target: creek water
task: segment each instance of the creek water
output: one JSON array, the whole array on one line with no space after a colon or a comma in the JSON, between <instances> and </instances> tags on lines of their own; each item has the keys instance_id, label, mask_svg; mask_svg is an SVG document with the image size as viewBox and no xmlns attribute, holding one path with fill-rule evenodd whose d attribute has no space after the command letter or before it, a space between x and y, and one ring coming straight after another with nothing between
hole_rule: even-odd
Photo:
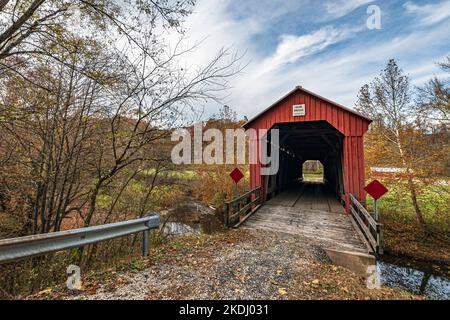
<instances>
[{"instance_id":1,"label":"creek water","mask_svg":"<svg viewBox=\"0 0 450 320\"><path fill-rule=\"evenodd\" d=\"M201 233L201 229L199 224L194 224L190 225L185 223L175 222L167 222L165 226L164 232L169 235L174 235L172 236L180 235L195 234L199 234Z\"/></svg>"},{"instance_id":2,"label":"creek water","mask_svg":"<svg viewBox=\"0 0 450 320\"><path fill-rule=\"evenodd\" d=\"M217 219L214 215L205 215L201 217L200 221L196 223L192 222L167 222L164 231L167 235L174 236L180 235L199 234L203 233L208 234L223 230L222 224Z\"/></svg>"},{"instance_id":3,"label":"creek water","mask_svg":"<svg viewBox=\"0 0 450 320\"><path fill-rule=\"evenodd\" d=\"M430 265L429 263L419 262L410 259L386 256L376 263L380 277L381 283L386 286L393 288L407 291L415 294L424 295L431 299L446 300L450 300L450 269L449 265Z\"/></svg>"}]
</instances>

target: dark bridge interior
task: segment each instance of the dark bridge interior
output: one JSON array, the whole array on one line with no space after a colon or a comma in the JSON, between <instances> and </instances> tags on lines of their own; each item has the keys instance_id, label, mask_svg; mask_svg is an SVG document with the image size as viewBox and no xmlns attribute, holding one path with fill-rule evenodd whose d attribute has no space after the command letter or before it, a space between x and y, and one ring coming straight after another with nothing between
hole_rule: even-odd
<instances>
[{"instance_id":1,"label":"dark bridge interior","mask_svg":"<svg viewBox=\"0 0 450 320\"><path fill-rule=\"evenodd\" d=\"M327 121L318 121L314 122L306 122L279 124L275 125L273 129L279 129L280 163L280 169L277 175L270 177L267 186L268 199L275 197L276 195L285 191L292 192L292 189L298 189L301 183L303 174L302 169L303 163L308 160L318 160L324 165L324 186L314 187L315 191L311 191L311 186L306 187L306 192L315 194L319 189L322 194L332 195L336 199L340 199L344 191L343 178L343 140L344 136L333 127Z\"/></svg>"}]
</instances>

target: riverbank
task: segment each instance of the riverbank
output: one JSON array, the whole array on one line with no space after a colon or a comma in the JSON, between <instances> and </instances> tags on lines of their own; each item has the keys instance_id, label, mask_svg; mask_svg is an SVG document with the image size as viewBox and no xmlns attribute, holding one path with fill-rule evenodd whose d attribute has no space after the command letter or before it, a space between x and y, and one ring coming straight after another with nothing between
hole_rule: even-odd
<instances>
[{"instance_id":1,"label":"riverbank","mask_svg":"<svg viewBox=\"0 0 450 320\"><path fill-rule=\"evenodd\" d=\"M91 275L83 279L83 287L81 291L69 291L62 287L49 289L29 298L34 299L214 299L337 299L341 300L356 299L422 299L422 297L384 287L378 290L369 290L364 279L345 269L331 265L322 250L314 245L306 238L294 237L271 232L243 230L232 230L211 235L193 235L174 238L166 244L152 249L149 258L134 259L101 274Z\"/></svg>"},{"instance_id":2,"label":"riverbank","mask_svg":"<svg viewBox=\"0 0 450 320\"><path fill-rule=\"evenodd\" d=\"M405 257L424 262L433 263L450 266L450 233L435 231L431 233L427 234L420 229L417 223L409 221L402 222L386 217L382 221L385 232L385 252L391 255L401 257Z\"/></svg>"}]
</instances>

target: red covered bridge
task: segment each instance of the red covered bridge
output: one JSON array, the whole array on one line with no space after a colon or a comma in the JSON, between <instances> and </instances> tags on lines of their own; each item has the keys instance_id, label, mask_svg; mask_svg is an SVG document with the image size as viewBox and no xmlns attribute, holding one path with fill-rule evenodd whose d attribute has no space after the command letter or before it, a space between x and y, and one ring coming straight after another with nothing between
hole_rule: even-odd
<instances>
[{"instance_id":1,"label":"red covered bridge","mask_svg":"<svg viewBox=\"0 0 450 320\"><path fill-rule=\"evenodd\" d=\"M244 227L276 230L287 233L307 235L328 242L329 246L347 250L368 252L361 233L354 223L358 218L350 219L350 215L346 215L345 211L350 212L351 194L361 202L365 202L364 144L363 140L371 120L354 111L300 87L296 88L245 124L245 129L267 129L279 129L279 141L277 145L271 141L270 132L264 137L257 137L258 152L262 143L267 143L272 153L276 147L280 152L279 171L270 177L261 174L262 165L259 158L257 164L250 165L251 189L261 188L261 199L263 203L260 209L245 222ZM302 166L306 160L319 160L324 166L324 183L305 183L302 179ZM363 210L362 205L356 204Z\"/></svg>"},{"instance_id":2,"label":"red covered bridge","mask_svg":"<svg viewBox=\"0 0 450 320\"><path fill-rule=\"evenodd\" d=\"M280 147L284 150L288 150L290 154L280 151L280 169L277 175L271 176L261 176L261 163L250 166L251 182L251 189L261 185L264 200L268 200L291 186L293 181L302 177L302 164L308 160L318 160L324 165L324 179L329 189L337 198L348 206L350 193L354 195L361 201L365 201L364 145L363 139L371 120L354 111L300 87L296 87L295 89L252 119L243 126L247 129L280 129Z\"/></svg>"}]
</instances>

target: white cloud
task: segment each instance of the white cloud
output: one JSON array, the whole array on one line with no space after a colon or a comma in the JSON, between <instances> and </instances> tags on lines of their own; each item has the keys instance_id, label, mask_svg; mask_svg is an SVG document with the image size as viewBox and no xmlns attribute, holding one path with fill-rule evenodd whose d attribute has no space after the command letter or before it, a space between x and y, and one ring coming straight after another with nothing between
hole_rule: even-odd
<instances>
[{"instance_id":1,"label":"white cloud","mask_svg":"<svg viewBox=\"0 0 450 320\"><path fill-rule=\"evenodd\" d=\"M337 29L331 26L327 26L308 34L298 36L294 35L283 35L280 37L280 41L274 54L263 62L267 70L272 70L283 66L284 65L297 62L300 58L320 52L329 46L338 42L344 39L352 33L352 30L348 29Z\"/></svg>"},{"instance_id":2,"label":"white cloud","mask_svg":"<svg viewBox=\"0 0 450 320\"><path fill-rule=\"evenodd\" d=\"M442 58L431 55L421 56L424 47L431 48L439 36L443 34L446 26L442 26L431 31L426 30L402 37L398 37L384 43L372 43L366 46L359 44L350 46L338 52L308 60L306 63L301 63L285 68L278 68L257 78L245 77L233 91L233 106L239 106L239 112L252 116L266 107L291 90L297 85L301 85L333 100L349 107L353 107L358 91L362 85L372 80L380 71L390 58L396 58L400 65L411 78L412 85L420 86L434 75L439 75L440 71L436 64ZM257 70L265 65L260 63L252 64L252 70ZM450 41L450 34L446 34L442 41Z\"/></svg>"},{"instance_id":3,"label":"white cloud","mask_svg":"<svg viewBox=\"0 0 450 320\"><path fill-rule=\"evenodd\" d=\"M371 2L373 2L373 0L330 0L326 2L325 7L329 15L333 18L339 18L344 16L350 13L361 6L367 4Z\"/></svg>"},{"instance_id":4,"label":"white cloud","mask_svg":"<svg viewBox=\"0 0 450 320\"><path fill-rule=\"evenodd\" d=\"M271 27L272 22L282 16L294 8L300 7L304 0L285 0L282 5L271 0L259 0L255 3L248 1L242 4L239 3L239 9L246 13L244 18L235 18L230 10L231 6L235 0L198 0L194 9L194 13L187 18L185 25L189 37L187 42L191 45L201 41L201 47L193 53L190 61L197 63L200 61L205 61L213 56L222 48L232 48L240 50L241 53L249 51L256 52L256 48L253 48L251 38L257 34L261 34Z\"/></svg>"},{"instance_id":5,"label":"white cloud","mask_svg":"<svg viewBox=\"0 0 450 320\"><path fill-rule=\"evenodd\" d=\"M303 59L308 56L313 57L314 54L324 50L330 46L346 39L359 30L346 28L338 29L332 26L328 26L304 35L297 36L291 35L284 35L280 37L279 42L273 54L267 57L262 59L256 56L250 51L252 62L241 76L234 82L235 86L232 91L232 101L231 105L238 107L240 113L250 115L256 113L255 111L262 108L294 88L297 85L303 84L302 79L308 75L315 76L315 72L307 72L300 66Z\"/></svg>"},{"instance_id":6,"label":"white cloud","mask_svg":"<svg viewBox=\"0 0 450 320\"><path fill-rule=\"evenodd\" d=\"M272 54L268 55L261 52L254 46L252 38L257 35L264 34L271 26L271 22L289 11L291 6L281 6L263 15L257 13L248 15L244 18L236 19L229 11L230 0L204 0L197 3L194 13L187 18L186 25L188 38L184 45L188 47L196 43L201 42L198 48L183 57L183 62L187 68L193 68L197 66L206 64L222 47L230 47L240 54L244 54L243 63L250 63L241 74L235 77L231 84L230 99L223 102L238 106L240 97L258 88L262 81L269 82L273 72L297 62L302 58L319 52L349 36L354 31L347 28L340 29L328 26L304 35L283 35L279 37L279 42ZM212 113L217 106L213 102L207 107L206 113ZM172 40L174 44L179 36L174 34ZM242 114L247 114L246 110L236 110ZM296 5L301 2L296 0Z\"/></svg>"},{"instance_id":7,"label":"white cloud","mask_svg":"<svg viewBox=\"0 0 450 320\"><path fill-rule=\"evenodd\" d=\"M405 71L410 74L414 85L421 85L434 74L438 74L439 70L435 63L442 58L434 53L434 47L439 43L450 43L450 35L446 26L442 24L418 29L412 33L403 35L392 39L386 38L379 42L371 41L370 31L360 32L364 26L354 29L342 26L326 26L305 34L287 34L280 37L272 50L260 50L261 43L255 43L254 38L271 37L271 25L279 16L267 15L262 18L257 14L246 15L238 19L230 13L228 5L231 0L224 1L214 0L200 0L196 8L196 13L187 19L189 41L193 42L205 39L197 50L187 57L186 63L192 65L203 65L222 47L230 46L242 53L246 52L245 61L249 62L248 67L239 75L232 79L228 98L225 102L236 110L239 114L251 117L291 90L297 85L302 85L307 88L349 107L353 106L360 86L374 78L385 65L389 58L396 58ZM368 39L368 44L355 43L348 41L345 46L340 46L332 50L327 50L332 46L347 40L355 35L360 35ZM205 113L210 114L216 112L217 104L209 103ZM276 13L283 16L283 10Z\"/></svg>"},{"instance_id":8,"label":"white cloud","mask_svg":"<svg viewBox=\"0 0 450 320\"><path fill-rule=\"evenodd\" d=\"M445 0L435 4L419 5L412 2L407 2L404 6L407 12L419 16L420 23L424 25L430 25L438 23L450 17L450 0Z\"/></svg>"},{"instance_id":9,"label":"white cloud","mask_svg":"<svg viewBox=\"0 0 450 320\"><path fill-rule=\"evenodd\" d=\"M232 0L204 0L197 3L193 14L188 17L184 26L187 30L187 40L184 41L184 46L189 47L200 43L200 46L186 57L188 63L197 65L206 62L217 54L220 49L229 47L240 48L248 46L250 39L253 35L263 31L264 25L255 17L238 20L233 19L227 9ZM174 42L179 38L180 34L173 34Z\"/></svg>"}]
</instances>

